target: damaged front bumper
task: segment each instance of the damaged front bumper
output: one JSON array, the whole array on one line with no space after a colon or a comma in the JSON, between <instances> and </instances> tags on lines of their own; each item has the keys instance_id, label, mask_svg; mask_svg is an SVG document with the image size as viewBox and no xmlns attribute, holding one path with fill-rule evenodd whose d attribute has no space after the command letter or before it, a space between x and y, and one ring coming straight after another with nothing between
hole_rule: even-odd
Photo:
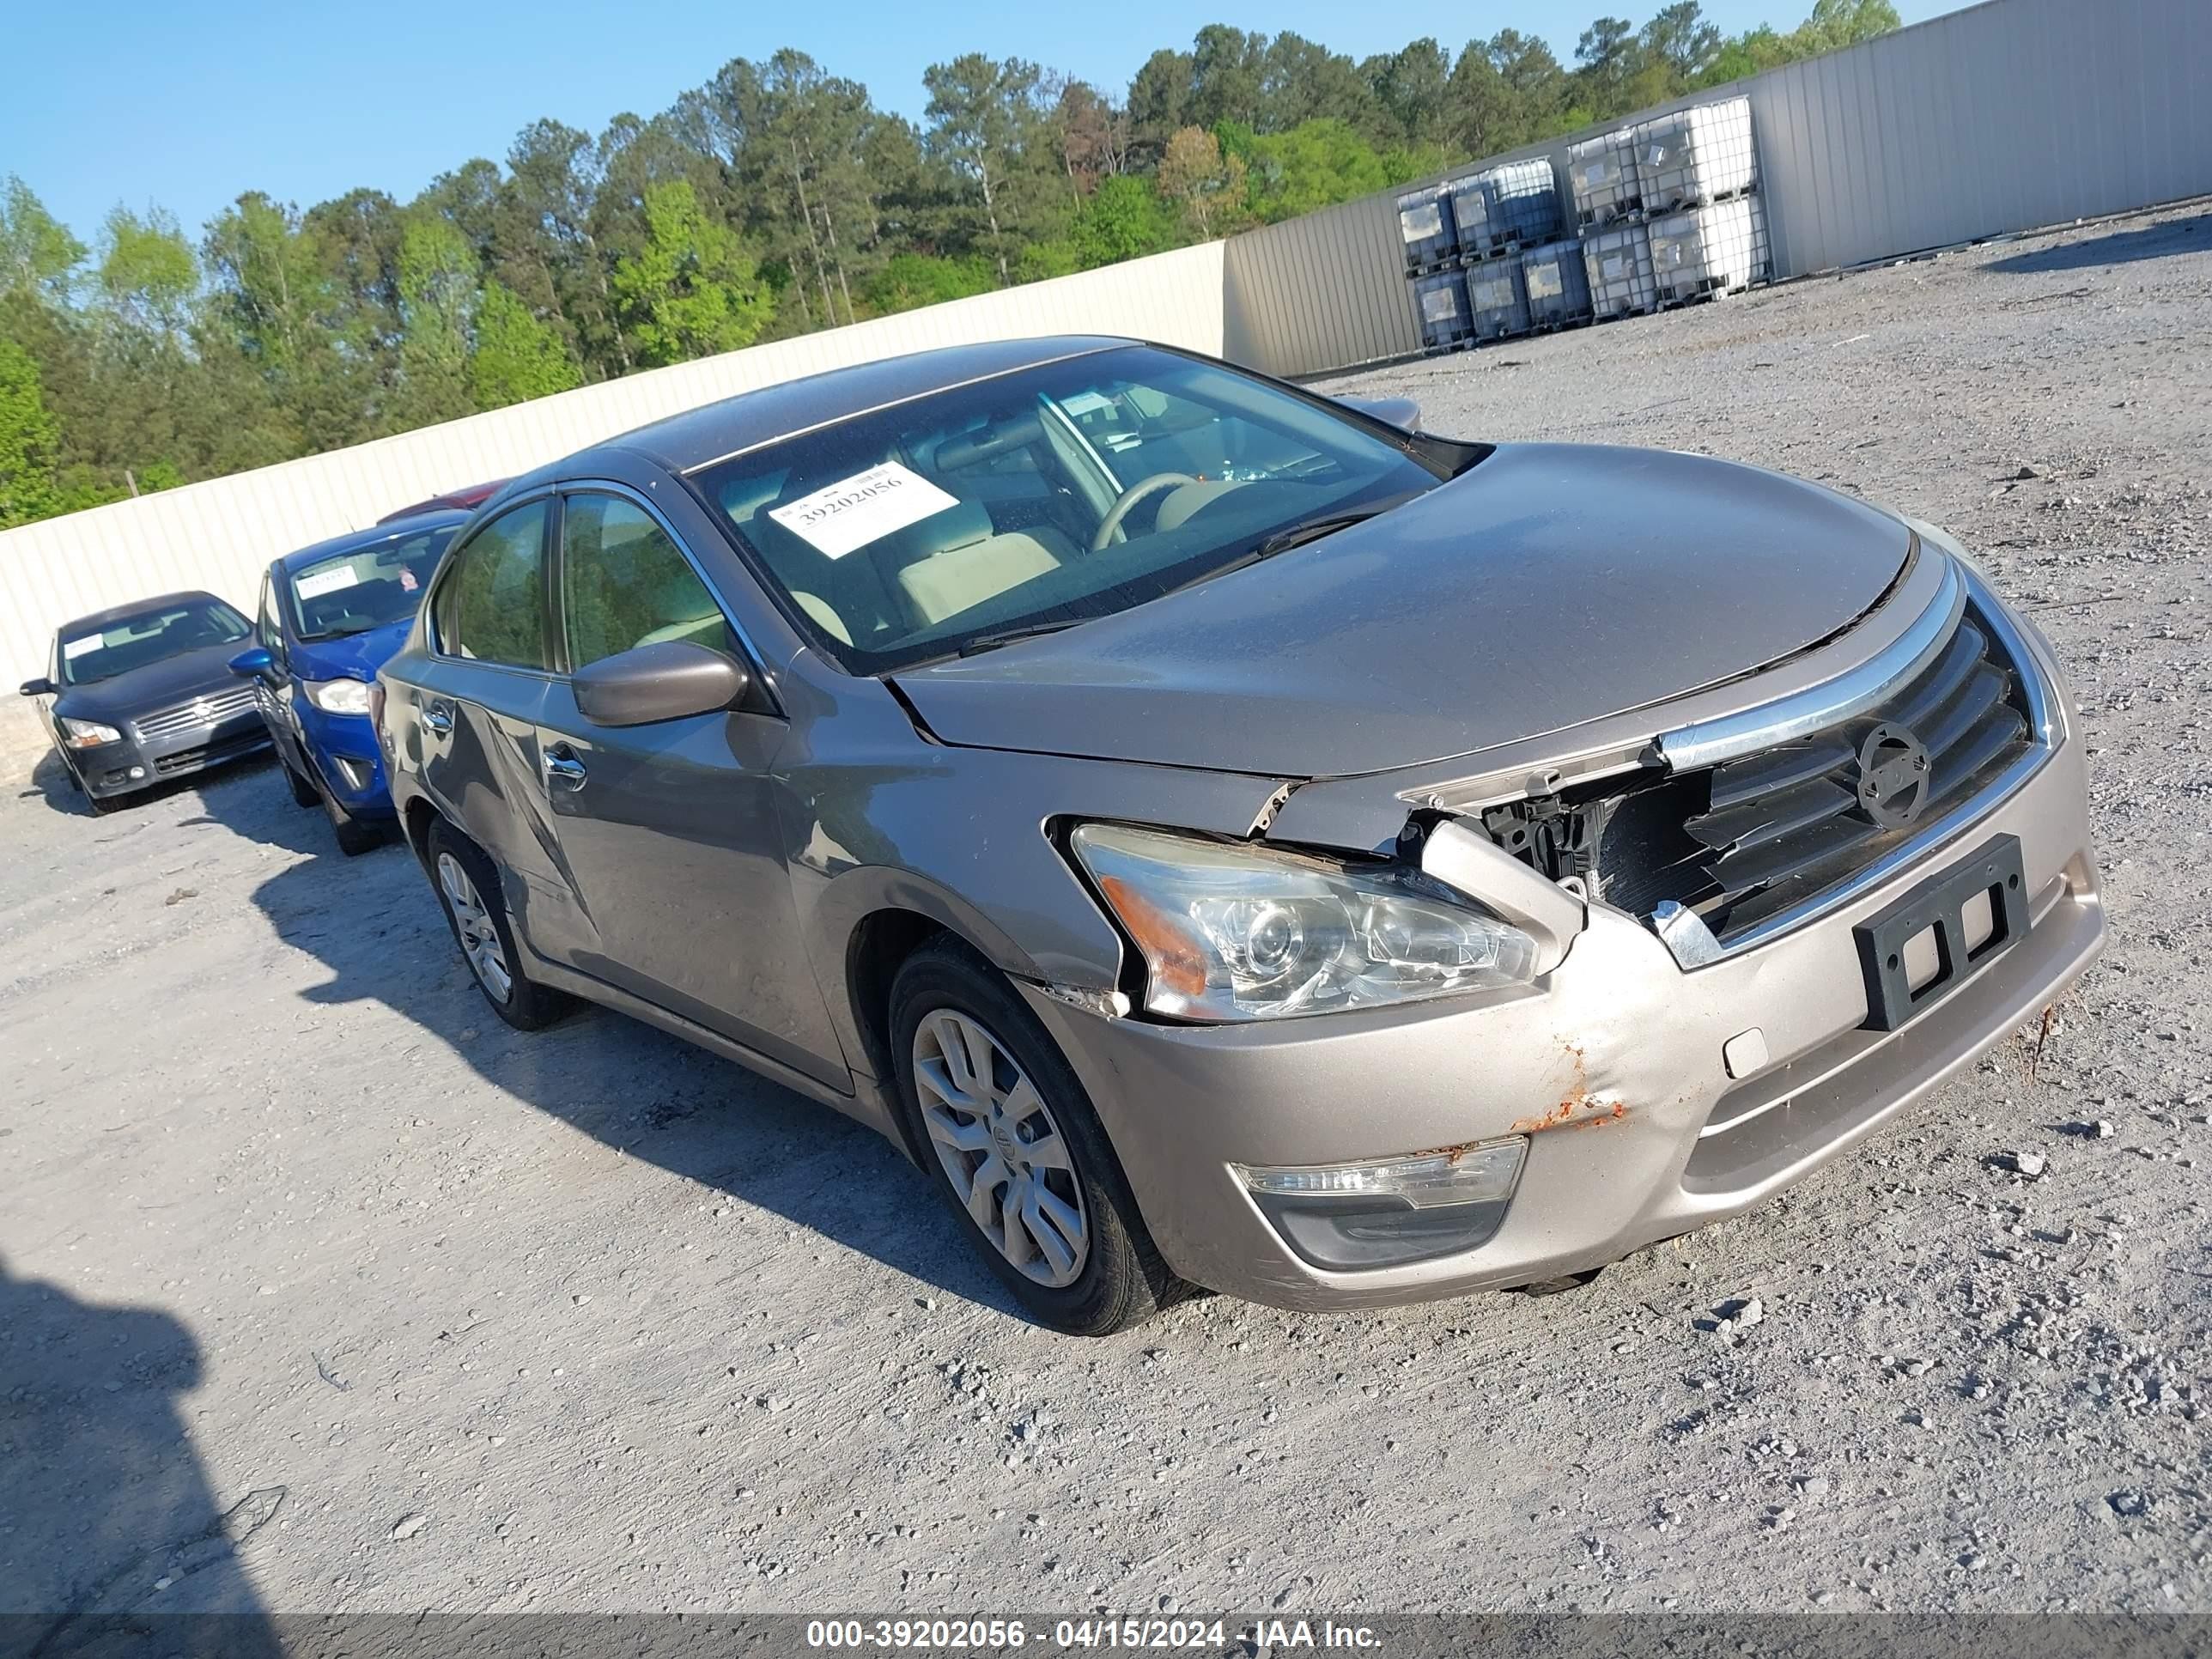
<instances>
[{"instance_id":1,"label":"damaged front bumper","mask_svg":"<svg viewBox=\"0 0 2212 1659\"><path fill-rule=\"evenodd\" d=\"M1178 1026L1102 1016L1024 987L1029 1001L1071 1060L1110 1133L1154 1240L1176 1272L1210 1288L1288 1308L1324 1309L1418 1300L1561 1277L1748 1208L1857 1143L2052 1002L2100 950L2106 927L2089 840L2085 764L2054 703L2052 743L2031 769L1814 915L1714 957L1684 961L1652 926L1601 902L1531 986L1395 1010L1225 1026ZM2006 836L2017 842L2027 927L1896 1030L1873 1011L1860 936L1936 876ZM1456 1245L1442 1210L1424 1207L1402 1224L1418 1259L1393 1259L1386 1227L1352 1229L1383 1244L1366 1257L1286 1213L1281 1194L1255 1189L1252 1171L1308 1170L1345 1184L1341 1170L1442 1153L1506 1162L1494 1148L1517 1142L1511 1173ZM2054 699L2063 696L2040 641L2026 647Z\"/></svg>"}]
</instances>

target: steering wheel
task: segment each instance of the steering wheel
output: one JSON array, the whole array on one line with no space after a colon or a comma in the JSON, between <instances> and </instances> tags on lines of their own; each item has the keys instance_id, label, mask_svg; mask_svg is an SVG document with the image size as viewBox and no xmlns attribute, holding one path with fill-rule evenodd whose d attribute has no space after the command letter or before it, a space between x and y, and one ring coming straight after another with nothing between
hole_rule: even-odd
<instances>
[{"instance_id":1,"label":"steering wheel","mask_svg":"<svg viewBox=\"0 0 2212 1659\"><path fill-rule=\"evenodd\" d=\"M1122 491L1099 525L1091 539L1089 550L1095 553L1103 550L1119 531L1125 518L1137 503L1162 489L1199 482L1194 476L1182 472L1164 471L1142 478Z\"/></svg>"}]
</instances>

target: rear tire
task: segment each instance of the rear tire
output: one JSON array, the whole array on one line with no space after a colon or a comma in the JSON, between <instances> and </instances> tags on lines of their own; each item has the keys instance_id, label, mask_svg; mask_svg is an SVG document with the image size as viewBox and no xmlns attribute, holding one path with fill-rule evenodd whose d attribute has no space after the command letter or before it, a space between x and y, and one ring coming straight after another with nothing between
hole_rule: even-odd
<instances>
[{"instance_id":1,"label":"rear tire","mask_svg":"<svg viewBox=\"0 0 2212 1659\"><path fill-rule=\"evenodd\" d=\"M974 1245L1023 1307L1039 1322L1069 1334L1100 1337L1139 1325L1189 1291L1163 1262L1145 1226L1111 1144L1078 1079L1048 1034L1000 975L964 945L947 939L926 945L906 960L892 984L890 1021L902 1111L928 1177Z\"/></svg>"},{"instance_id":2,"label":"rear tire","mask_svg":"<svg viewBox=\"0 0 2212 1659\"><path fill-rule=\"evenodd\" d=\"M481 848L442 819L431 826L426 846L432 881L456 941L483 998L504 1022L519 1030L535 1031L554 1023L568 1012L571 1000L530 980L520 969L522 957L507 915L496 868Z\"/></svg>"}]
</instances>

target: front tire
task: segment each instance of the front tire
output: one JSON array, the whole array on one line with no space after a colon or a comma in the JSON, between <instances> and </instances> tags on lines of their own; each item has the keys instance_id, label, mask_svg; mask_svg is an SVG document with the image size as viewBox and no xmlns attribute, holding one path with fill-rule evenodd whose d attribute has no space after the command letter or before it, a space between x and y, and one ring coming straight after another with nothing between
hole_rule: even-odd
<instances>
[{"instance_id":1,"label":"front tire","mask_svg":"<svg viewBox=\"0 0 2212 1659\"><path fill-rule=\"evenodd\" d=\"M1152 1243L1113 1148L1079 1080L1053 1042L1004 979L963 945L947 939L923 946L903 963L891 988L890 1023L902 1108L932 1182L1001 1281L1038 1322L1069 1334L1100 1337L1138 1325L1187 1292Z\"/></svg>"},{"instance_id":2,"label":"front tire","mask_svg":"<svg viewBox=\"0 0 2212 1659\"><path fill-rule=\"evenodd\" d=\"M506 1024L525 1031L538 1030L559 1019L570 1006L567 998L530 980L521 970L522 957L507 918L495 867L479 847L442 820L432 826L426 844L433 881L455 939L484 999Z\"/></svg>"},{"instance_id":3,"label":"front tire","mask_svg":"<svg viewBox=\"0 0 2212 1659\"><path fill-rule=\"evenodd\" d=\"M385 839L381 826L355 819L325 795L323 804L339 849L345 857L357 857L379 847Z\"/></svg>"},{"instance_id":4,"label":"front tire","mask_svg":"<svg viewBox=\"0 0 2212 1659\"><path fill-rule=\"evenodd\" d=\"M302 777L279 750L279 761L293 799L296 805L303 808L319 806L322 803L322 794L313 783Z\"/></svg>"}]
</instances>

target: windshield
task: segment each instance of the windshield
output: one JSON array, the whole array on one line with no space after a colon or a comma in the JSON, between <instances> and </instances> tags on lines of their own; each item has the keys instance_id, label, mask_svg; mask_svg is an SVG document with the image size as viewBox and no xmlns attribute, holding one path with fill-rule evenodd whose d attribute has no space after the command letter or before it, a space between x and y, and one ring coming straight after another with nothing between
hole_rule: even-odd
<instances>
[{"instance_id":1,"label":"windshield","mask_svg":"<svg viewBox=\"0 0 2212 1659\"><path fill-rule=\"evenodd\" d=\"M1084 356L937 393L775 444L704 470L696 477L820 647L853 672L877 674L1030 630L1121 611L1259 555L1271 536L1310 519L1383 507L1436 487L1452 468L1409 454L1411 445L1299 395L1225 368L1154 348L1130 347ZM1451 447L1462 465L1486 451Z\"/></svg>"},{"instance_id":2,"label":"windshield","mask_svg":"<svg viewBox=\"0 0 2212 1659\"><path fill-rule=\"evenodd\" d=\"M64 684L78 686L110 679L139 668L200 648L232 642L245 638L250 629L244 617L228 605L213 599L181 600L108 623L96 630L64 633L59 642Z\"/></svg>"},{"instance_id":3,"label":"windshield","mask_svg":"<svg viewBox=\"0 0 2212 1659\"><path fill-rule=\"evenodd\" d=\"M290 573L289 584L298 638L309 641L363 632L412 617L455 526L449 525L393 537L319 560Z\"/></svg>"}]
</instances>

